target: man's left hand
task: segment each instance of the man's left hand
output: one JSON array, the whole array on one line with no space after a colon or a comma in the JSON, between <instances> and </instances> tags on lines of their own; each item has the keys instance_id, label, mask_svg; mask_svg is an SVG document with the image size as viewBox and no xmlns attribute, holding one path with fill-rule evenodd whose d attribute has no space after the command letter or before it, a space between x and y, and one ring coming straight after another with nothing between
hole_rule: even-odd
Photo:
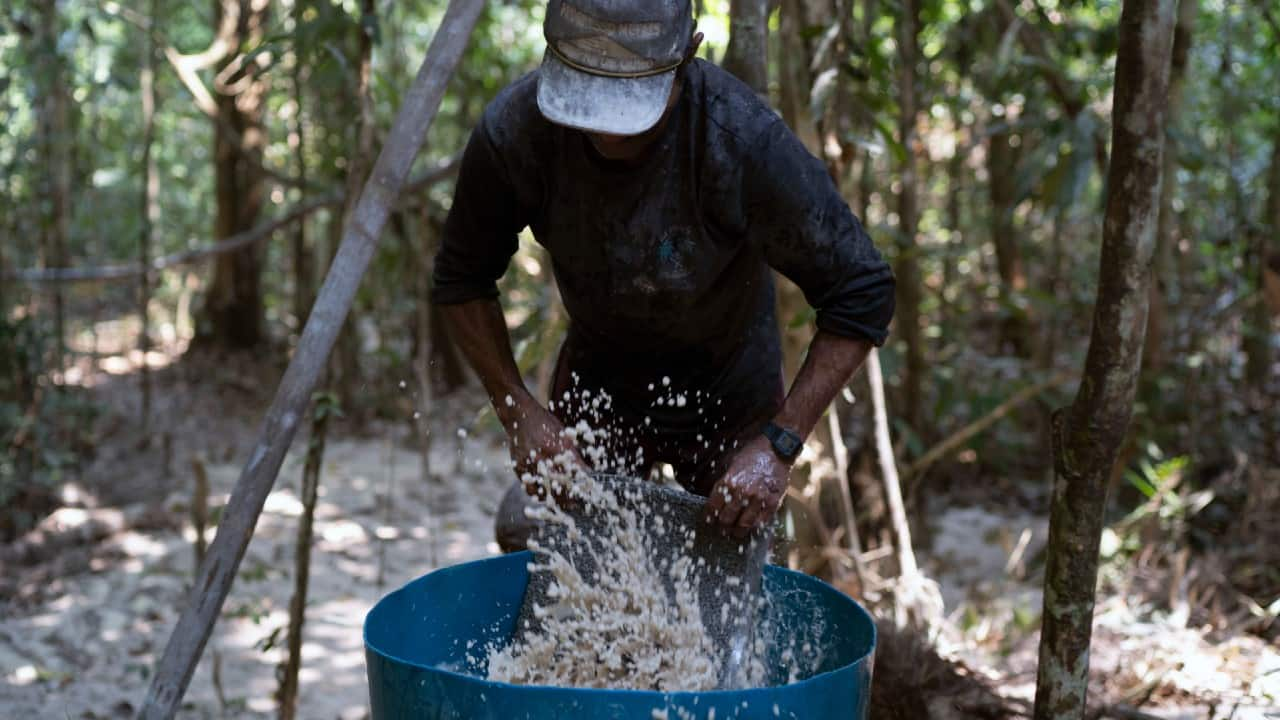
<instances>
[{"instance_id":1,"label":"man's left hand","mask_svg":"<svg viewBox=\"0 0 1280 720\"><path fill-rule=\"evenodd\" d=\"M740 537L745 537L754 528L771 520L781 503L788 485L790 466L777 455L766 437L760 436L744 446L734 455L726 472L711 490L706 507L706 521Z\"/></svg>"}]
</instances>

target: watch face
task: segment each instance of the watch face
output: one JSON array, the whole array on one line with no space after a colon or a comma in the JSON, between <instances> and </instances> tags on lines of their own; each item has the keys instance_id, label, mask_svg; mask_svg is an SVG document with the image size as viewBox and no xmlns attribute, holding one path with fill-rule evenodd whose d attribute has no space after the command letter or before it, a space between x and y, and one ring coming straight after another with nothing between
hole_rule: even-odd
<instances>
[{"instance_id":1,"label":"watch face","mask_svg":"<svg viewBox=\"0 0 1280 720\"><path fill-rule=\"evenodd\" d=\"M765 429L765 434L769 439L776 452L783 458L789 461L794 459L799 453L803 445L802 439L793 432L770 423Z\"/></svg>"},{"instance_id":2,"label":"watch face","mask_svg":"<svg viewBox=\"0 0 1280 720\"><path fill-rule=\"evenodd\" d=\"M793 434L784 431L778 438L778 450L786 457L791 458L798 454L801 446L800 442Z\"/></svg>"}]
</instances>

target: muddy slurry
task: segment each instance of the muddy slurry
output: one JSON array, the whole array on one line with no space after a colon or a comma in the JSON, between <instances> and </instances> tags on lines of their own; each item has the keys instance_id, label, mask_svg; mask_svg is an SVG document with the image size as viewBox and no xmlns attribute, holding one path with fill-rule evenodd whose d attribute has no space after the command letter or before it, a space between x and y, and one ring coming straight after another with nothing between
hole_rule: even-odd
<instances>
[{"instance_id":1,"label":"muddy slurry","mask_svg":"<svg viewBox=\"0 0 1280 720\"><path fill-rule=\"evenodd\" d=\"M540 526L531 540L530 582L512 639L488 651L487 678L508 683L586 688L679 691L702 691L784 683L806 675L822 661L803 637L771 627L769 603L759 584L769 538L767 529L746 540L731 539L701 522L703 498L672 488L612 473L628 473L637 458L611 456L607 396L562 398L594 404L593 427L582 421L565 431L577 441L586 462L601 473L565 472L575 464L566 456L539 463L538 472L523 478L541 498L525 511ZM817 618L810 629L822 626Z\"/></svg>"},{"instance_id":2,"label":"muddy slurry","mask_svg":"<svg viewBox=\"0 0 1280 720\"><path fill-rule=\"evenodd\" d=\"M541 599L519 623L512 643L490 654L489 678L512 683L614 689L705 690L717 687L723 658L704 622L697 594L697 564L688 554L653 547L653 538L646 532L645 509L625 502L603 482L586 474L572 479L551 478L551 484L568 486L528 510L543 528L530 544L535 560L530 564L532 592L542 584Z\"/></svg>"}]
</instances>

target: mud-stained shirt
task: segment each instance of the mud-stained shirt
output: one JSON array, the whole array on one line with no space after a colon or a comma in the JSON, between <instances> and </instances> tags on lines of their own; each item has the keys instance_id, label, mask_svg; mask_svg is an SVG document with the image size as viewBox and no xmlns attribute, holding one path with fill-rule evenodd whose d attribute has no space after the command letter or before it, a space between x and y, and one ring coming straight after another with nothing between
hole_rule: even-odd
<instances>
[{"instance_id":1,"label":"mud-stained shirt","mask_svg":"<svg viewBox=\"0 0 1280 720\"><path fill-rule=\"evenodd\" d=\"M498 296L496 282L505 272L525 226L547 251L571 323L561 360L585 385L609 391L616 412L661 434L699 433L721 424L723 430L773 415L783 398L781 356L772 268L797 284L815 313L819 329L883 344L894 307L893 274L835 188L823 164L811 155L774 112L743 83L713 65L699 60L684 67L680 99L657 139L638 162L620 163L603 160L583 133L549 123L537 109L536 71L504 89L486 109L466 147L434 272L433 302L449 305Z\"/></svg>"}]
</instances>

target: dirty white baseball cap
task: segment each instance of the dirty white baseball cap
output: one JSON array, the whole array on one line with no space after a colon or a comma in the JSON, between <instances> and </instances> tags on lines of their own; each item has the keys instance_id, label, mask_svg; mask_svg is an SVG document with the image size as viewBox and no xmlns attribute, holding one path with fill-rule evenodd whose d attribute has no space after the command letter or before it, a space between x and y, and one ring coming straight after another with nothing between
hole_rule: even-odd
<instances>
[{"instance_id":1,"label":"dirty white baseball cap","mask_svg":"<svg viewBox=\"0 0 1280 720\"><path fill-rule=\"evenodd\" d=\"M552 122L581 130L616 135L633 135L645 132L656 124L665 110L677 70L684 59L695 26L689 0L549 0L543 29L547 47L539 73L537 99L542 114Z\"/></svg>"}]
</instances>

